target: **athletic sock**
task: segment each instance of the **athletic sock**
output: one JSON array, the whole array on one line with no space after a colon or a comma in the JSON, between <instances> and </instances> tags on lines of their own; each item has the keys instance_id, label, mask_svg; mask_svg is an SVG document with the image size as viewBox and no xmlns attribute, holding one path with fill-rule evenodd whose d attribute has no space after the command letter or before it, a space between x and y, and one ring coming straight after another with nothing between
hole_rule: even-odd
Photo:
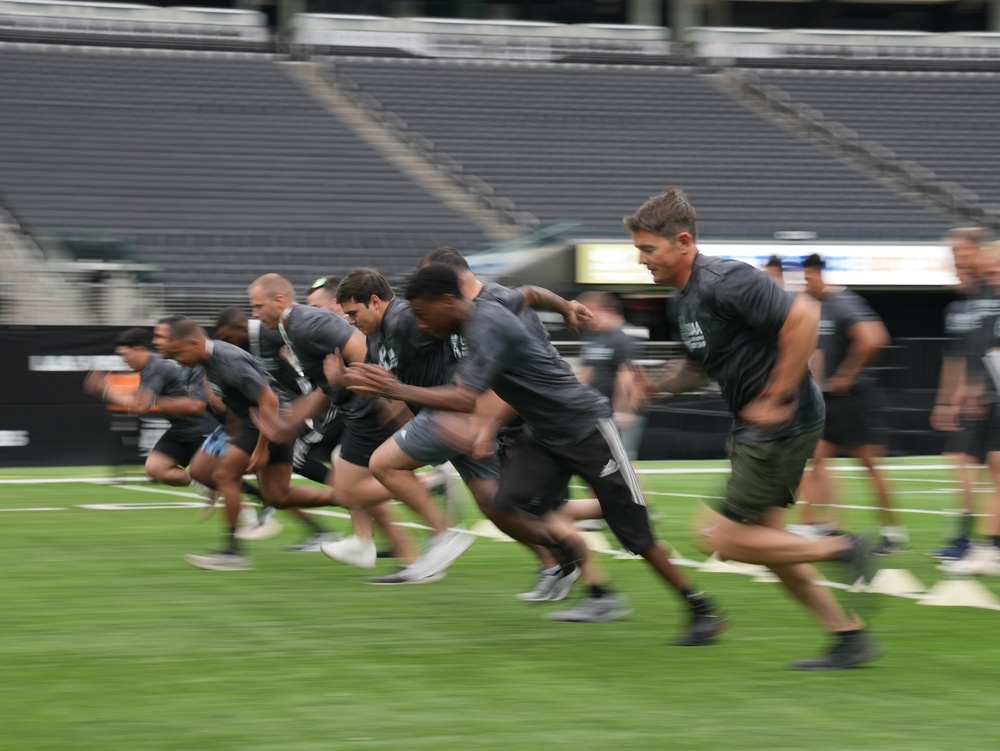
<instances>
[{"instance_id":1,"label":"athletic sock","mask_svg":"<svg viewBox=\"0 0 1000 751\"><path fill-rule=\"evenodd\" d=\"M964 511L959 520L959 538L965 539L969 539L973 533L974 518L972 514Z\"/></svg>"},{"instance_id":2,"label":"athletic sock","mask_svg":"<svg viewBox=\"0 0 1000 751\"><path fill-rule=\"evenodd\" d=\"M694 614L699 616L712 614L711 606L706 597L704 591L694 592L689 589L681 593L690 609Z\"/></svg>"},{"instance_id":3,"label":"athletic sock","mask_svg":"<svg viewBox=\"0 0 1000 751\"><path fill-rule=\"evenodd\" d=\"M237 531L235 527L225 529L223 541L223 553L239 554L239 541L235 536Z\"/></svg>"},{"instance_id":4,"label":"athletic sock","mask_svg":"<svg viewBox=\"0 0 1000 751\"><path fill-rule=\"evenodd\" d=\"M589 596L595 600L610 594L610 591L604 585L589 585Z\"/></svg>"},{"instance_id":5,"label":"athletic sock","mask_svg":"<svg viewBox=\"0 0 1000 751\"><path fill-rule=\"evenodd\" d=\"M550 548L558 562L563 574L567 576L572 574L576 569L583 556L579 555L575 549L574 545L564 538L560 540L554 540Z\"/></svg>"},{"instance_id":6,"label":"athletic sock","mask_svg":"<svg viewBox=\"0 0 1000 751\"><path fill-rule=\"evenodd\" d=\"M199 481L192 479L189 484L189 488L190 487L206 497L210 496L213 490Z\"/></svg>"},{"instance_id":7,"label":"athletic sock","mask_svg":"<svg viewBox=\"0 0 1000 751\"><path fill-rule=\"evenodd\" d=\"M314 534L325 534L327 530L308 514L304 514L299 517L304 525Z\"/></svg>"},{"instance_id":8,"label":"athletic sock","mask_svg":"<svg viewBox=\"0 0 1000 751\"><path fill-rule=\"evenodd\" d=\"M855 639L862 633L862 629L853 629L851 630L836 632L836 636L839 642L843 644L847 644Z\"/></svg>"},{"instance_id":9,"label":"athletic sock","mask_svg":"<svg viewBox=\"0 0 1000 751\"><path fill-rule=\"evenodd\" d=\"M264 500L261 492L258 487L246 481L242 481L242 492L245 494L250 495L264 503Z\"/></svg>"}]
</instances>

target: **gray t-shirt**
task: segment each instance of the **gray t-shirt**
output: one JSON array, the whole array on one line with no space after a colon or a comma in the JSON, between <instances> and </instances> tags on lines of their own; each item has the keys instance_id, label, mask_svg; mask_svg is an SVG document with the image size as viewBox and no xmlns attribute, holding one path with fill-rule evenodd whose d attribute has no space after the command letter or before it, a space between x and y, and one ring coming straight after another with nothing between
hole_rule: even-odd
<instances>
[{"instance_id":1,"label":"gray t-shirt","mask_svg":"<svg viewBox=\"0 0 1000 751\"><path fill-rule=\"evenodd\" d=\"M291 365L281 352L285 344L281 335L278 331L267 329L259 319L250 319L248 323L248 350L263 366L274 381L293 396L309 393L312 389L311 383Z\"/></svg>"},{"instance_id":2,"label":"gray t-shirt","mask_svg":"<svg viewBox=\"0 0 1000 751\"><path fill-rule=\"evenodd\" d=\"M986 378L986 373L982 358L993 345L993 332L1000 314L1000 300L993 288L987 285L982 285L979 291L969 299L967 309L972 322L975 327L968 335L966 342L967 376L970 380L980 380Z\"/></svg>"},{"instance_id":3,"label":"gray t-shirt","mask_svg":"<svg viewBox=\"0 0 1000 751\"><path fill-rule=\"evenodd\" d=\"M596 430L598 419L611 417L610 404L594 390L580 383L560 357L547 351L533 334L527 330L519 317L497 303L477 298L470 318L463 327L461 334L468 348L468 356L460 361L457 375L462 384L480 393L492 389L519 414L540 441L554 445L570 445L580 442Z\"/></svg>"},{"instance_id":4,"label":"gray t-shirt","mask_svg":"<svg viewBox=\"0 0 1000 751\"><path fill-rule=\"evenodd\" d=\"M586 331L581 334L582 347L581 356L582 365L592 368L591 386L608 399L613 401L616 379L620 367L636 358L636 346L634 340L625 333L621 327L604 331Z\"/></svg>"},{"instance_id":5,"label":"gray t-shirt","mask_svg":"<svg viewBox=\"0 0 1000 751\"><path fill-rule=\"evenodd\" d=\"M846 358L851 342L849 331L856 325L867 322L879 322L879 318L864 299L849 289L832 290L821 302L821 315L817 348L823 351L824 373L824 381L833 376ZM868 370L862 370L858 375L852 390L866 388L874 383L874 377Z\"/></svg>"},{"instance_id":6,"label":"gray t-shirt","mask_svg":"<svg viewBox=\"0 0 1000 751\"><path fill-rule=\"evenodd\" d=\"M369 361L395 373L399 380L407 384L422 387L432 387L444 385L452 382L456 365L456 360L451 343L420 330L419 324L408 303L397 297L390 301L383 316L379 332L369 337L367 341Z\"/></svg>"},{"instance_id":7,"label":"gray t-shirt","mask_svg":"<svg viewBox=\"0 0 1000 751\"><path fill-rule=\"evenodd\" d=\"M145 367L141 370L139 388L150 392L156 397L191 398L201 401L207 401L204 391L204 370L200 365L188 370L175 361L163 359L159 354L152 353ZM199 415L173 418L165 415L161 416L170 422L172 432L186 437L195 438L211 432L218 424L209 414L204 412Z\"/></svg>"},{"instance_id":8,"label":"gray t-shirt","mask_svg":"<svg viewBox=\"0 0 1000 751\"><path fill-rule=\"evenodd\" d=\"M220 340L209 340L209 357L203 366L210 386L215 394L220 397L227 408L243 421L248 421L250 409L258 407L260 395L265 389L270 389L268 374L260 363L249 353L238 347Z\"/></svg>"},{"instance_id":9,"label":"gray t-shirt","mask_svg":"<svg viewBox=\"0 0 1000 751\"><path fill-rule=\"evenodd\" d=\"M970 301L966 298L962 298L951 303L945 308L944 319L945 342L943 353L947 357L964 358L968 356L970 335L976 330L978 323L975 318L969 311Z\"/></svg>"},{"instance_id":10,"label":"gray t-shirt","mask_svg":"<svg viewBox=\"0 0 1000 751\"><path fill-rule=\"evenodd\" d=\"M297 366L314 386L321 389L349 420L371 414L375 408L371 400L339 387L331 387L323 372L323 363L326 357L336 351L343 351L356 329L341 317L328 310L296 304L289 309L281 324L282 334L297 362Z\"/></svg>"},{"instance_id":11,"label":"gray t-shirt","mask_svg":"<svg viewBox=\"0 0 1000 751\"><path fill-rule=\"evenodd\" d=\"M518 316L530 334L535 336L545 349L554 354L559 355L551 343L551 338L548 331L535 311L525 306L525 297L519 290L505 286L495 282L483 282L483 287L476 299L482 299L496 302Z\"/></svg>"},{"instance_id":12,"label":"gray t-shirt","mask_svg":"<svg viewBox=\"0 0 1000 751\"><path fill-rule=\"evenodd\" d=\"M703 364L709 376L718 382L734 416L733 434L737 439L759 441L773 440L816 430L822 426L825 414L821 393L807 374L800 387L798 407L790 423L775 431L766 431L743 422L738 416L743 407L760 393L766 384L777 358L778 337L795 297L781 288L767 275L743 262L698 254L694 260L690 279L677 298L675 312L684 347L689 358Z\"/></svg>"}]
</instances>

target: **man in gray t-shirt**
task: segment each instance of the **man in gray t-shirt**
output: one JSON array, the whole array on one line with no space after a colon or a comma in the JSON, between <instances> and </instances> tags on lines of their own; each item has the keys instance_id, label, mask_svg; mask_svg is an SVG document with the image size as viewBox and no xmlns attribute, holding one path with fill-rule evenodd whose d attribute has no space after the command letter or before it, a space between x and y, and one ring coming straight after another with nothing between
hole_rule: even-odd
<instances>
[{"instance_id":1,"label":"man in gray t-shirt","mask_svg":"<svg viewBox=\"0 0 1000 751\"><path fill-rule=\"evenodd\" d=\"M88 392L103 396L105 401L140 417L160 415L171 424L149 452L144 467L148 476L156 482L178 487L190 486L191 478L186 468L206 437L219 424L206 411L207 401L203 387L204 371L200 368L189 370L151 351L149 335L144 329L132 328L122 332L115 340L115 351L131 369L141 375L136 394L119 394L108 388L109 383L106 375L93 373L88 376L84 386Z\"/></svg>"},{"instance_id":2,"label":"man in gray t-shirt","mask_svg":"<svg viewBox=\"0 0 1000 751\"><path fill-rule=\"evenodd\" d=\"M455 383L426 389L401 383L388 372L373 365L350 369L347 384L361 391L447 411L473 412L482 393L492 390L524 420L533 440L502 468L495 506L502 512L530 516L534 523L522 532L539 536L521 541L566 549L566 534L545 508L541 517L531 508L538 488L566 482L572 474L579 474L595 491L609 526L625 548L644 557L657 573L683 596L692 614L692 623L680 642L688 646L709 643L725 626L702 593L694 593L685 578L671 563L663 546L654 538L641 490L613 422L609 403L594 390L580 383L556 354L549 353L513 312L489 300L472 301L463 297L456 272L448 266L433 263L418 270L407 285L406 296L423 328L444 340L459 334L468 346L468 355L459 362ZM584 604L572 610L573 618L558 616L557 620L608 620L622 616L621 598L594 583ZM565 558L574 555L572 549L559 551ZM585 557L585 546L575 556Z\"/></svg>"},{"instance_id":3,"label":"man in gray t-shirt","mask_svg":"<svg viewBox=\"0 0 1000 751\"><path fill-rule=\"evenodd\" d=\"M850 290L827 285L823 279L824 262L815 253L803 260L806 293L821 303L818 344L811 362L813 374L821 383L826 409L826 421L823 434L814 454L809 489L812 503L830 508L834 498L833 479L827 463L841 448L860 461L870 476L877 500L883 541L876 552L887 555L907 545L909 541L906 530L895 517L887 482L877 465L885 450L884 395L869 367L891 341L886 327L864 299Z\"/></svg>"},{"instance_id":4,"label":"man in gray t-shirt","mask_svg":"<svg viewBox=\"0 0 1000 751\"><path fill-rule=\"evenodd\" d=\"M717 380L735 418L729 448L733 471L722 503L702 527L703 543L720 557L770 567L790 594L808 608L835 638L833 649L820 657L795 663L799 670L826 670L846 668L874 659L878 653L857 617L848 617L828 590L817 585L810 561L843 560L850 583L868 576L869 544L854 536L806 539L783 529L783 507L791 505L805 465L819 438L823 421L823 402L807 371L807 361L815 346L819 304L804 295L792 296L759 270L741 262L700 255L697 246L697 216L682 191L674 187L648 200L623 222L639 252L639 263L647 267L655 282L677 289L676 319L687 357L651 382L650 391L680 393Z\"/></svg>"},{"instance_id":5,"label":"man in gray t-shirt","mask_svg":"<svg viewBox=\"0 0 1000 751\"><path fill-rule=\"evenodd\" d=\"M254 411L263 420L275 421L279 408L279 397L262 365L248 352L220 340L209 339L194 322L185 320L172 325L164 353L186 367L203 366L209 386L233 416L229 442L213 474L215 485L225 502L226 524L222 550L206 555L190 555L185 558L191 565L208 570L237 570L250 568L249 558L242 554L236 531L241 506L242 478L246 472L256 472L262 494L268 503L279 509L287 505L292 465L290 445L270 442L254 424Z\"/></svg>"},{"instance_id":6,"label":"man in gray t-shirt","mask_svg":"<svg viewBox=\"0 0 1000 751\"><path fill-rule=\"evenodd\" d=\"M593 319L583 327L580 337L582 345L578 376L581 381L590 385L607 398L612 405L616 424L621 432L629 458L638 459L638 451L646 421L642 409L642 398L639 388L641 366L636 363L638 348L635 340L624 331L625 322L622 301L609 292L586 292L578 298L592 313Z\"/></svg>"}]
</instances>

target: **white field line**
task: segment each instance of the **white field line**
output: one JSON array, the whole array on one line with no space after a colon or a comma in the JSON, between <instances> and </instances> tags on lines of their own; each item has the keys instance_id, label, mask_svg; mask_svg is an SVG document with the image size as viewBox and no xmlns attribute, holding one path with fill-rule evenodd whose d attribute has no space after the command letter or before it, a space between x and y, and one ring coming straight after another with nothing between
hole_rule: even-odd
<instances>
[{"instance_id":1,"label":"white field line","mask_svg":"<svg viewBox=\"0 0 1000 751\"><path fill-rule=\"evenodd\" d=\"M124 490L138 490L195 499L202 499L201 494L166 489L135 486L111 485ZM197 505L208 505L203 502L201 504L185 503L176 506L140 505L122 505L120 510L137 510L145 508L190 508ZM307 512L319 515L344 519L350 519L349 514L342 512L323 509L311 509ZM675 565L700 569L704 563L684 558L670 558ZM923 594L892 594L891 596L914 600L919 602L927 597ZM850 587L841 583L825 581L816 582L823 586L846 590ZM411 522L396 522L400 526L411 528L428 530L428 526ZM623 551L615 549L601 549L596 551L619 558ZM1000 611L1000 605L985 604L972 606L981 609ZM458 531L479 537L491 537L486 534L481 534L463 528ZM114 504L97 504L97 508L106 509ZM754 577L756 574L741 572L733 572ZM19 509L23 510L63 510L61 509ZM932 512L913 511L917 513L930 513ZM870 508L851 506L847 508ZM86 504L80 508L89 508Z\"/></svg>"}]
</instances>

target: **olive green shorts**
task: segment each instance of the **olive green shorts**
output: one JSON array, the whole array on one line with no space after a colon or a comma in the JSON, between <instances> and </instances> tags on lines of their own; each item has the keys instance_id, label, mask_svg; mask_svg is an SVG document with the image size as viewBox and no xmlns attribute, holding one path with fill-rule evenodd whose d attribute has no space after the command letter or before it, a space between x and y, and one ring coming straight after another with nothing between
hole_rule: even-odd
<instances>
[{"instance_id":1,"label":"olive green shorts","mask_svg":"<svg viewBox=\"0 0 1000 751\"><path fill-rule=\"evenodd\" d=\"M767 442L728 440L727 453L731 461L731 476L727 485L726 496L717 509L723 515L738 522L751 523L759 522L771 507L786 507L795 503L795 495L801 481L806 462L810 459L823 431L817 430L811 432Z\"/></svg>"}]
</instances>

